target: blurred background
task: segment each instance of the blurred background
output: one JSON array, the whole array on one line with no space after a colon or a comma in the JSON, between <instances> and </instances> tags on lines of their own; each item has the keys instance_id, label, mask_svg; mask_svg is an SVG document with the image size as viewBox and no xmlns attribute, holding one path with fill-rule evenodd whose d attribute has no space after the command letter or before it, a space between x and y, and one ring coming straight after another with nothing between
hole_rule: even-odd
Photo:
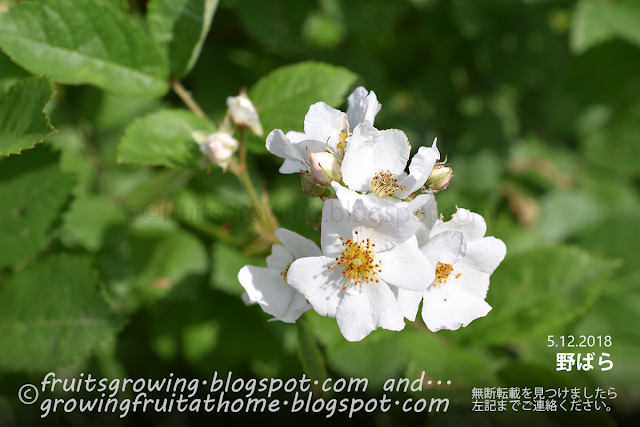
<instances>
[{"instance_id":1,"label":"blurred background","mask_svg":"<svg viewBox=\"0 0 640 427\"><path fill-rule=\"evenodd\" d=\"M253 253L249 201L232 174L118 164L115 152L125 129L137 116L182 104L176 94L149 100L119 98L89 86L57 86L58 95L46 110L58 132L13 162L57 162L62 173L76 176L71 197L57 215L44 252L85 258L120 320L118 328L81 357L29 361L31 369L14 369L6 362L0 374L0 426L111 424L199 425L222 418L231 423L246 419L327 422L323 415L262 414L224 417L212 414L130 414L123 420L90 414L52 414L42 421L38 409L18 403L15 392L23 383L37 383L52 369L60 378L90 371L94 377L162 378L170 373L187 378L209 379L214 371L246 378L300 378L303 370L297 351L300 328L319 346L328 377L368 377L369 397L379 396L386 378L417 378L423 370L433 384L417 396L451 398L448 414L403 414L398 408L359 415L353 420L388 426L397 420L433 425L480 423L484 425L562 425L574 419L586 425L634 425L640 412L640 221L640 2L619 0L221 0L197 65L183 83L211 118L222 120L226 98L283 65L312 60L344 67L359 75L351 89L361 85L375 91L382 106L375 127L403 129L415 150L438 137L438 147L457 173L447 190L437 194L438 210L448 219L458 205L479 213L487 220L488 233L507 243L507 257L492 277L487 301L494 309L462 330L430 333L419 320L401 332L378 330L359 343L349 343L341 337L335 321L307 312L301 326L271 322L258 306L244 306L236 273L245 264L264 265L264 253ZM603 388L614 387L618 397L605 402L614 410L573 413L472 412L472 387ZM268 191L269 201L282 226L320 242L314 225L322 204L299 193L299 177L276 172L282 161L266 152L263 139L249 144L253 180ZM612 370L556 371L557 352L610 354ZM612 346L561 350L547 347L550 334L557 344L562 336L610 336ZM142 20L145 1L131 1L120 6ZM0 70L20 77L19 67L2 54ZM0 183L9 172L8 159L0 161ZM346 414L335 414L330 422L349 424ZM0 282L12 272L15 266L0 270ZM0 94L13 82L0 78ZM302 127L304 112L290 120Z\"/></svg>"}]
</instances>

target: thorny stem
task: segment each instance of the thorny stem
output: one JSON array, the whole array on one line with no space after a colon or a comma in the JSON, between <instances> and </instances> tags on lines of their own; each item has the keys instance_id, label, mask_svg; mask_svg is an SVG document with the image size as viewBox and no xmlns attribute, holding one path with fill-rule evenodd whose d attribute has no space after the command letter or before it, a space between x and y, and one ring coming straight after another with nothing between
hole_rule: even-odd
<instances>
[{"instance_id":1,"label":"thorny stem","mask_svg":"<svg viewBox=\"0 0 640 427\"><path fill-rule=\"evenodd\" d=\"M278 227L277 221L265 197L260 199L254 187L247 169L246 158L245 129L240 127L239 163L229 165L229 170L236 175L250 198L253 206L257 211L259 215L259 225L257 229L262 241L269 243L275 241L275 231ZM212 121L192 97L190 92L185 89L178 79L172 77L170 81L171 87L182 100L191 110L195 114L200 117L209 121ZM208 232L213 235L216 233L210 228Z\"/></svg>"}]
</instances>

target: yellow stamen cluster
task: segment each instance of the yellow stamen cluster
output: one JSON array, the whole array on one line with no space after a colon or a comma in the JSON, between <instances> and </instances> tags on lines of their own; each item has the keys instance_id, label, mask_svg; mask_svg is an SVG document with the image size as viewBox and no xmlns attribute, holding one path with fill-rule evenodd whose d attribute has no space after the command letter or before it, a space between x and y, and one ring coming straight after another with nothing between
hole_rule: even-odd
<instances>
[{"instance_id":1,"label":"yellow stamen cluster","mask_svg":"<svg viewBox=\"0 0 640 427\"><path fill-rule=\"evenodd\" d=\"M282 276L283 280L283 284L288 285L287 278L287 274L289 269L291 265L290 263L280 274Z\"/></svg>"},{"instance_id":2,"label":"yellow stamen cluster","mask_svg":"<svg viewBox=\"0 0 640 427\"><path fill-rule=\"evenodd\" d=\"M388 171L381 171L377 172L370 182L370 186L377 195L382 198L393 195L396 191L404 191L406 187L398 185L397 179L397 175L391 173L387 170Z\"/></svg>"},{"instance_id":3,"label":"yellow stamen cluster","mask_svg":"<svg viewBox=\"0 0 640 427\"><path fill-rule=\"evenodd\" d=\"M339 141L337 145L337 148L341 150L346 149L347 144L346 140L349 135L349 133L343 130L343 131L340 132L339 137Z\"/></svg>"},{"instance_id":4,"label":"yellow stamen cluster","mask_svg":"<svg viewBox=\"0 0 640 427\"><path fill-rule=\"evenodd\" d=\"M454 272L452 264L444 264L439 261L436 267L435 279L433 283L433 286L440 284L446 283L452 273ZM461 274L459 273L455 273L453 278L459 278Z\"/></svg>"},{"instance_id":5,"label":"yellow stamen cluster","mask_svg":"<svg viewBox=\"0 0 640 427\"><path fill-rule=\"evenodd\" d=\"M356 242L351 239L340 238L344 249L340 257L335 258L337 262L327 268L330 269L337 264L344 265L343 277L348 279L346 285L342 286L344 290L352 280L357 286L363 282L368 283L372 281L379 282L375 277L376 274L381 272L381 261L375 262L373 253L375 245L371 243L369 238L360 243L356 237ZM357 238L357 231L355 233Z\"/></svg>"}]
</instances>

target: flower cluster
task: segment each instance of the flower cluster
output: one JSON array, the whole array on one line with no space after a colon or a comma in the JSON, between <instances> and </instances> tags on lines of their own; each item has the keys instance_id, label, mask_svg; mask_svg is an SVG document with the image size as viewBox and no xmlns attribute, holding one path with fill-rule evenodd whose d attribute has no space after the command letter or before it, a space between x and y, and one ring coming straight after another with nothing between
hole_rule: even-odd
<instances>
[{"instance_id":1,"label":"flower cluster","mask_svg":"<svg viewBox=\"0 0 640 427\"><path fill-rule=\"evenodd\" d=\"M491 275L506 255L506 248L502 240L486 236L486 223L481 216L460 207L448 222L438 216L434 194L446 188L453 175L449 162L441 162L435 140L430 147L420 147L410 161L411 146L404 132L395 129L379 130L373 125L381 106L374 92L359 86L348 98L348 108L346 114L321 102L311 105L304 121L304 133L275 129L265 138L268 151L284 160L279 172L300 174L303 193L325 200L320 224L321 242L320 249L310 240L285 229L277 229L276 236L283 245L274 245L266 267L244 266L237 277L246 291L243 297L246 303L256 303L276 320L293 322L311 307L321 315L336 318L341 333L348 341L360 341L378 327L396 331L404 329L405 319L415 321L422 301L422 317L429 330L458 329L492 310L485 300Z\"/></svg>"}]
</instances>

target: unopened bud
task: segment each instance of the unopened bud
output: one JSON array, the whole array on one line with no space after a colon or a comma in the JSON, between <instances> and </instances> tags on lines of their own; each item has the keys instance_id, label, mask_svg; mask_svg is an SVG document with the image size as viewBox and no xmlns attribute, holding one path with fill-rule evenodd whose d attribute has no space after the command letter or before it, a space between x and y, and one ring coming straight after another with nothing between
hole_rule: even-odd
<instances>
[{"instance_id":1,"label":"unopened bud","mask_svg":"<svg viewBox=\"0 0 640 427\"><path fill-rule=\"evenodd\" d=\"M253 134L259 137L263 137L263 129L257 112L253 104L247 95L246 90L242 90L238 96L232 97L227 97L226 102L231 119L236 125L244 126L249 128Z\"/></svg>"},{"instance_id":2,"label":"unopened bud","mask_svg":"<svg viewBox=\"0 0 640 427\"><path fill-rule=\"evenodd\" d=\"M301 181L302 193L308 196L313 197L321 197L325 196L330 193L328 189L317 182L314 176L313 176L307 172L302 172L304 173L300 173Z\"/></svg>"},{"instance_id":3,"label":"unopened bud","mask_svg":"<svg viewBox=\"0 0 640 427\"><path fill-rule=\"evenodd\" d=\"M426 187L435 192L443 190L448 186L451 179L453 175L453 171L449 165L445 163L437 163L434 167L429 177L426 182Z\"/></svg>"},{"instance_id":4,"label":"unopened bud","mask_svg":"<svg viewBox=\"0 0 640 427\"><path fill-rule=\"evenodd\" d=\"M226 169L231 161L233 154L237 151L239 144L237 140L227 133L223 132L215 132L217 133L210 134L200 146L200 150L207 158L210 162L218 165L225 169Z\"/></svg>"},{"instance_id":5,"label":"unopened bud","mask_svg":"<svg viewBox=\"0 0 640 427\"><path fill-rule=\"evenodd\" d=\"M340 164L336 156L331 153L323 152L309 154L310 160L310 167L314 177L321 185L328 186L330 185L332 181L341 181L342 177Z\"/></svg>"}]
</instances>

